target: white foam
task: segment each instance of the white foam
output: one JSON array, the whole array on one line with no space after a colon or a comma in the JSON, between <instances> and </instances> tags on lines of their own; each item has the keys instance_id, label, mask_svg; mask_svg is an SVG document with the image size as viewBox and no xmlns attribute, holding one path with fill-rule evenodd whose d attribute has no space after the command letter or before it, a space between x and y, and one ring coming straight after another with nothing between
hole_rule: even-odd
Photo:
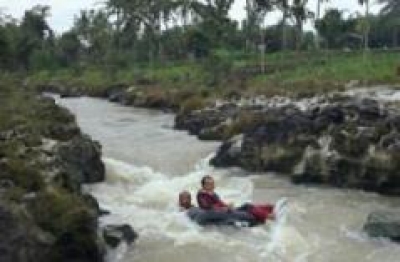
<instances>
[{"instance_id":1,"label":"white foam","mask_svg":"<svg viewBox=\"0 0 400 262\"><path fill-rule=\"evenodd\" d=\"M277 218L275 223L272 224L271 229L271 240L267 247L265 255L272 254L276 254L280 257L289 257L293 258L293 261L303 261L311 247L306 237L302 236L300 232L288 222L288 217L290 214L290 204L286 198L283 198L276 202L276 214Z\"/></svg>"},{"instance_id":2,"label":"white foam","mask_svg":"<svg viewBox=\"0 0 400 262\"><path fill-rule=\"evenodd\" d=\"M105 163L107 176L106 177L106 183L119 183L117 182L125 183L134 183L140 185L148 181L152 180L156 180L160 179L165 178L165 175L161 173L155 172L149 167L143 166L144 167L139 167L117 160L110 158L103 158L103 162Z\"/></svg>"},{"instance_id":3,"label":"white foam","mask_svg":"<svg viewBox=\"0 0 400 262\"><path fill-rule=\"evenodd\" d=\"M99 200L101 206L111 211L112 215L102 218L102 224L117 223L129 223L143 236L160 236L169 240L176 246L182 246L195 244L212 249L218 248L236 250L239 256L249 253L258 255L256 261L273 256L281 257L288 253L296 255L304 254L304 250L307 246L306 241L296 229L288 225L287 218L290 206L287 199L280 199L276 204L276 212L277 220L273 222L267 222L265 226L244 229L224 228L203 228L192 222L182 213L177 210L177 194L182 190L187 190L195 195L200 185L200 179L207 174L212 174L217 184L217 190L222 198L237 205L251 200L253 192L252 180L246 177L231 177L215 170L207 164L209 157L198 162L193 171L183 176L169 177L163 174L155 172L149 167L139 167L113 159L106 158L107 178L106 183L93 185L89 188Z\"/></svg>"}]
</instances>

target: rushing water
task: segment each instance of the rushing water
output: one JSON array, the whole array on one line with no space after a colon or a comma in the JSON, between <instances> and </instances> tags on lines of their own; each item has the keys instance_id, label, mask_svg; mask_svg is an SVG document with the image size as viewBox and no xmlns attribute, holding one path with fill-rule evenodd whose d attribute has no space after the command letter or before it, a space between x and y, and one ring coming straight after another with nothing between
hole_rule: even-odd
<instances>
[{"instance_id":1,"label":"rushing water","mask_svg":"<svg viewBox=\"0 0 400 262\"><path fill-rule=\"evenodd\" d=\"M375 210L399 208L399 198L387 198L374 194L357 191L292 185L287 179L270 174L249 174L237 169L215 169L209 166L207 160L220 144L212 142L201 142L185 133L173 130L173 115L148 110L124 107L96 99L79 98L57 100L75 114L82 129L102 144L107 173L106 181L88 188L97 198L103 208L111 211L112 215L103 217L100 223L130 223L141 236L133 247L121 246L116 250L110 251L108 259L111 262L121 261L126 262L188 261L195 262L216 261L223 262L300 261L339 261L343 262L368 261L379 261L394 262L400 260L400 246L383 239L370 239L361 230L368 213ZM193 193L198 189L200 178L206 174L211 174L215 177L218 191L224 199L238 204L250 200L258 202L275 202L283 198L287 199L288 203L281 213L277 222L269 222L264 226L240 229L226 228L202 228L189 221L176 207L177 193L183 189L187 189Z\"/></svg>"}]
</instances>

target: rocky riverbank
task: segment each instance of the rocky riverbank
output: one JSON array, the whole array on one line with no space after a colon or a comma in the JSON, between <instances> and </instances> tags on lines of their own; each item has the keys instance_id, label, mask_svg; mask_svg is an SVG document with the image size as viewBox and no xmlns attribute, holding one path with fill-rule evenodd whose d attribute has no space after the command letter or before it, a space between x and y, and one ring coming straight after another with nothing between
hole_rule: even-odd
<instances>
[{"instance_id":1,"label":"rocky riverbank","mask_svg":"<svg viewBox=\"0 0 400 262\"><path fill-rule=\"evenodd\" d=\"M284 98L262 99L232 103L221 103L213 107L178 115L176 119L176 128L185 129L202 139L225 140L211 163L218 167L238 166L251 171L272 171L287 175L296 183L318 183L347 188L355 188L378 192L383 194L400 195L400 176L398 172L400 165L400 114L396 108L383 104L376 100L338 95L334 95L298 101L293 101Z\"/></svg>"},{"instance_id":2,"label":"rocky riverbank","mask_svg":"<svg viewBox=\"0 0 400 262\"><path fill-rule=\"evenodd\" d=\"M385 105L377 100L362 98L357 94L353 96L331 95L296 100L280 97L267 98L262 96L244 99L240 93L229 93L229 103L227 99L218 100L208 92L193 92L178 90L165 90L152 87L133 88L121 84L93 93L85 89L74 89L50 85L39 87L43 90L60 92L62 96L74 96L87 95L99 97L125 105L173 111L177 113L175 124L176 129L186 130L204 140L220 140L224 141L215 158L210 163L220 167L238 166L251 171L271 171L288 175L295 183L318 183L347 188L357 188L387 194L400 195L400 176L395 173L400 164L400 133L400 116L396 107Z\"/></svg>"},{"instance_id":3,"label":"rocky riverbank","mask_svg":"<svg viewBox=\"0 0 400 262\"><path fill-rule=\"evenodd\" d=\"M104 240L99 237L98 219L101 212L95 199L89 195L83 193L81 188L84 183L94 183L104 181L105 169L101 159L101 146L82 133L76 123L74 116L65 109L58 107L52 98L46 98L33 93L11 91L1 88L0 94L0 232L3 237L0 241L1 261L103 261L105 250Z\"/></svg>"},{"instance_id":4,"label":"rocky riverbank","mask_svg":"<svg viewBox=\"0 0 400 262\"><path fill-rule=\"evenodd\" d=\"M73 97L87 96L100 98L127 106L132 106L160 110L170 112L186 112L203 108L204 106L212 101L210 97L210 92L206 90L194 90L168 89L155 86L146 86L136 87L123 84L117 84L100 89L94 89L82 87L70 87L61 85L50 84L37 86L35 89L42 92L58 93L62 98Z\"/></svg>"}]
</instances>

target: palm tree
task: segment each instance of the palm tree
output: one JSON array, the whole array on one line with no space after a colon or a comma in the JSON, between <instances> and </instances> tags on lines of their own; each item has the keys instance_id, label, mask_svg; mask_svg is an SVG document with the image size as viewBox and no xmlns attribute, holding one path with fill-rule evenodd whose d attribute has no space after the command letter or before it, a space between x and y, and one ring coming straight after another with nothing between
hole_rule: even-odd
<instances>
[{"instance_id":1,"label":"palm tree","mask_svg":"<svg viewBox=\"0 0 400 262\"><path fill-rule=\"evenodd\" d=\"M229 17L229 12L233 4L234 0L206 0L204 1L198 0L193 2L192 6L196 16L203 22L203 29L210 39L217 45L221 43L224 38L226 34L226 27L231 21Z\"/></svg>"},{"instance_id":2,"label":"palm tree","mask_svg":"<svg viewBox=\"0 0 400 262\"><path fill-rule=\"evenodd\" d=\"M162 27L162 23L168 24L171 13L177 5L174 0L107 0L106 5L109 12L117 16L117 22L116 20L117 27L123 28L129 25L137 30L144 30L144 32L148 34L149 43L148 47L149 51L149 62L152 64L158 48L158 55L161 55L161 45L160 38Z\"/></svg>"},{"instance_id":3,"label":"palm tree","mask_svg":"<svg viewBox=\"0 0 400 262\"><path fill-rule=\"evenodd\" d=\"M328 2L331 0L317 0L317 7L316 12L315 21L318 21L320 18L321 10L321 6L323 2ZM315 41L316 49L319 50L320 48L320 40L318 32L316 34Z\"/></svg>"},{"instance_id":4,"label":"palm tree","mask_svg":"<svg viewBox=\"0 0 400 262\"><path fill-rule=\"evenodd\" d=\"M188 22L190 15L192 7L192 4L193 0L179 0L178 2L179 6L180 14L182 18L183 28L183 30L185 30L188 24Z\"/></svg>"},{"instance_id":5,"label":"palm tree","mask_svg":"<svg viewBox=\"0 0 400 262\"><path fill-rule=\"evenodd\" d=\"M393 26L393 47L397 47L398 43L398 35L400 24L400 1L398 0L381 0L377 1L381 4L385 4L381 11L382 14L386 16L389 19Z\"/></svg>"},{"instance_id":6,"label":"palm tree","mask_svg":"<svg viewBox=\"0 0 400 262\"><path fill-rule=\"evenodd\" d=\"M275 5L281 10L283 15L282 18L281 25L282 23L282 50L285 50L287 47L287 20L290 16L290 9L289 0L276 0Z\"/></svg>"},{"instance_id":7,"label":"palm tree","mask_svg":"<svg viewBox=\"0 0 400 262\"><path fill-rule=\"evenodd\" d=\"M246 0L246 8L245 6L246 13L246 18L244 26L244 29L246 33L246 49L247 51L252 44L254 50L254 46L257 41L255 41L258 34L262 26L262 24L266 14L266 8L267 10L272 7L270 3L267 9L266 3L259 0ZM261 2L261 5L258 3Z\"/></svg>"},{"instance_id":8,"label":"palm tree","mask_svg":"<svg viewBox=\"0 0 400 262\"><path fill-rule=\"evenodd\" d=\"M254 0L252 4L254 14L256 19L259 24L260 31L261 31L260 35L260 39L261 65L261 71L264 73L266 70L266 60L265 62L266 54L266 43L265 45L266 32L264 28L262 26L264 23L265 18L268 12L272 11L273 7L274 7L275 1L271 0Z\"/></svg>"},{"instance_id":9,"label":"palm tree","mask_svg":"<svg viewBox=\"0 0 400 262\"><path fill-rule=\"evenodd\" d=\"M358 0L358 3L361 5L365 5L365 22L363 30L364 36L364 51L367 51L369 47L369 30L370 32L369 23L369 16L370 0Z\"/></svg>"},{"instance_id":10,"label":"palm tree","mask_svg":"<svg viewBox=\"0 0 400 262\"><path fill-rule=\"evenodd\" d=\"M302 42L303 26L304 21L305 21L313 16L313 13L308 10L306 6L308 2L308 0L294 0L292 5L291 7L291 11L295 21L297 34L296 39L296 49L299 50Z\"/></svg>"},{"instance_id":11,"label":"palm tree","mask_svg":"<svg viewBox=\"0 0 400 262\"><path fill-rule=\"evenodd\" d=\"M384 4L384 7L383 7L381 12L384 14L399 14L400 12L400 1L396 0L378 0L378 1L380 4Z\"/></svg>"}]
</instances>

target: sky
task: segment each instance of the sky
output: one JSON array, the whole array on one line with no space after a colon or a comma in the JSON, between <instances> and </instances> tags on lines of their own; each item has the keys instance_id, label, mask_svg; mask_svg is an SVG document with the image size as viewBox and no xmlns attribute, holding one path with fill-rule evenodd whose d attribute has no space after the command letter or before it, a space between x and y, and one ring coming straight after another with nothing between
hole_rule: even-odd
<instances>
[{"instance_id":1,"label":"sky","mask_svg":"<svg viewBox=\"0 0 400 262\"><path fill-rule=\"evenodd\" d=\"M99 7L104 0L0 0L0 11L6 14L10 14L13 17L19 19L23 16L24 11L38 4L45 5L49 5L51 8L51 16L49 19L49 24L57 33L61 33L67 30L73 25L74 15L78 14L80 10ZM322 11L330 7L336 6L338 8L342 10L346 10L346 13L363 12L363 9L357 4L358 0L331 0L329 4L323 4ZM235 3L231 11L231 16L240 21L245 17L244 6L246 0L235 0ZM273 24L277 22L281 15L277 12L268 15L266 22L268 24ZM317 0L309 0L308 7L315 12ZM380 7L372 2L371 9L372 13L377 13ZM306 28L311 29L311 24L309 23Z\"/></svg>"}]
</instances>

